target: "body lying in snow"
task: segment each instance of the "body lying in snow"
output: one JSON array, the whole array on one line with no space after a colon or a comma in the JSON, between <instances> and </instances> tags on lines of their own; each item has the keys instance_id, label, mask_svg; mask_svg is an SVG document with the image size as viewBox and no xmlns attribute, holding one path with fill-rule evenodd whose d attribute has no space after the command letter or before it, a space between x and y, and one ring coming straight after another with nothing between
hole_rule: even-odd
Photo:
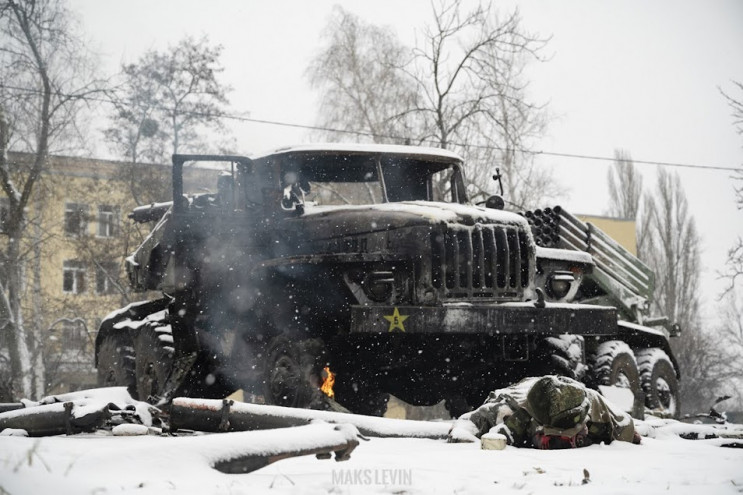
<instances>
[{"instance_id":1,"label":"body lying in snow","mask_svg":"<svg viewBox=\"0 0 743 495\"><path fill-rule=\"evenodd\" d=\"M492 392L484 404L474 411L462 415L453 425L449 433L449 442L474 442L485 433L492 432L504 434L509 445L547 449L574 448L602 442L609 443L615 440L640 443L640 436L635 432L634 423L629 414L619 411L597 392L570 378L551 376L527 378L512 386Z\"/></svg>"}]
</instances>

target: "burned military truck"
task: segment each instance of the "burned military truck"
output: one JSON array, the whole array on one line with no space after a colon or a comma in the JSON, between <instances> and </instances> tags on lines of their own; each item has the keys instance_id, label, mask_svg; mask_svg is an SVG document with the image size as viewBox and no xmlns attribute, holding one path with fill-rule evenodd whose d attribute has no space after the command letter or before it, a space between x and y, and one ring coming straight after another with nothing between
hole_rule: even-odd
<instances>
[{"instance_id":1,"label":"burned military truck","mask_svg":"<svg viewBox=\"0 0 743 495\"><path fill-rule=\"evenodd\" d=\"M134 397L164 404L174 396L223 397L239 387L273 404L301 407L329 407L326 393L334 393L337 402L356 413L381 414L390 393L414 405L431 405L443 399L454 415L480 404L488 391L530 374L558 373L583 380L591 385L623 385L640 398L645 391L648 405L671 415L678 413L678 375L665 330L642 324L648 298L621 285L623 274L600 265L582 244L543 247L535 241L535 214L507 213L496 195L480 206L468 203L461 158L446 150L403 146L331 145L291 147L252 159L239 156L173 155L173 201L137 208L129 217L154 224L151 234L127 260L128 275L134 291L158 291L162 296L126 306L105 318L96 339L96 361L100 385L126 385ZM183 185L183 165L195 162L223 163L226 167L215 180L215 192L187 194ZM332 369L335 391L320 390ZM626 311L626 291L636 296Z\"/></svg>"}]
</instances>

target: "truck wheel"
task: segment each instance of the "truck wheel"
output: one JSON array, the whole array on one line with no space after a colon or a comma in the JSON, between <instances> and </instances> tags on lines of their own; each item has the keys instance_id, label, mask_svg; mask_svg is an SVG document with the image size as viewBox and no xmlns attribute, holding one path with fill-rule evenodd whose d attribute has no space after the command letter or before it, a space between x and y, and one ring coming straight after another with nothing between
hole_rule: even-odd
<instances>
[{"instance_id":1,"label":"truck wheel","mask_svg":"<svg viewBox=\"0 0 743 495\"><path fill-rule=\"evenodd\" d=\"M537 345L536 356L536 361L540 369L539 375L548 374L553 374L565 376L580 381L584 380L586 373L586 366L584 363L584 340L582 336L572 335L548 336L540 340Z\"/></svg>"},{"instance_id":2,"label":"truck wheel","mask_svg":"<svg viewBox=\"0 0 743 495\"><path fill-rule=\"evenodd\" d=\"M99 386L104 387L120 386L133 387L135 380L134 368L135 364L134 350L131 345L123 336L111 335L106 337L102 340L98 350L97 361L97 382Z\"/></svg>"},{"instance_id":3,"label":"truck wheel","mask_svg":"<svg viewBox=\"0 0 743 495\"><path fill-rule=\"evenodd\" d=\"M679 386L674 367L666 352L658 348L641 349L637 353L637 361L639 369L641 385L646 397L646 407L655 413L665 417L678 418L680 414Z\"/></svg>"},{"instance_id":4,"label":"truck wheel","mask_svg":"<svg viewBox=\"0 0 743 495\"><path fill-rule=\"evenodd\" d=\"M625 342L616 340L601 343L594 354L589 359L591 370L592 385L596 388L600 385L621 387L630 389L634 394L640 390L639 373L634 353Z\"/></svg>"},{"instance_id":5,"label":"truck wheel","mask_svg":"<svg viewBox=\"0 0 743 495\"><path fill-rule=\"evenodd\" d=\"M320 378L319 371L310 356L302 356L300 349L306 347L293 344L285 337L280 336L273 339L268 349L265 372L265 391L264 396L266 403L289 407L307 408L314 407L316 402L321 401L324 394L319 390Z\"/></svg>"},{"instance_id":6,"label":"truck wheel","mask_svg":"<svg viewBox=\"0 0 743 495\"><path fill-rule=\"evenodd\" d=\"M134 343L136 355L135 373L136 381L133 387L130 387L130 393L136 400L147 401L152 397L162 395L163 388L173 365L173 358L174 354L173 339L170 325L152 321L141 326Z\"/></svg>"}]
</instances>

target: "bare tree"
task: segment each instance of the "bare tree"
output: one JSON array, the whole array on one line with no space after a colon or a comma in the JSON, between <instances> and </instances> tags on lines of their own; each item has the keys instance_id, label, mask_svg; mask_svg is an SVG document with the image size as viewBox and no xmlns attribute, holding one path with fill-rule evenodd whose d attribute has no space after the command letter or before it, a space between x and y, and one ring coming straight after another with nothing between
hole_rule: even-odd
<instances>
[{"instance_id":1,"label":"bare tree","mask_svg":"<svg viewBox=\"0 0 743 495\"><path fill-rule=\"evenodd\" d=\"M167 162L171 153L192 151L200 146L199 135L207 127L220 128L230 88L219 82L218 76L223 70L219 62L222 51L222 45L211 45L206 36L198 40L188 36L164 52L152 50L145 53L136 63L122 66L122 83L113 94L114 110L110 117L111 125L105 132L106 137L116 151L132 163L144 161L163 163Z\"/></svg>"},{"instance_id":2,"label":"bare tree","mask_svg":"<svg viewBox=\"0 0 743 495\"><path fill-rule=\"evenodd\" d=\"M720 321L716 332L722 347L725 351L726 383L721 387L721 391L728 395L732 395L737 403L738 409L743 408L743 396L740 392L743 388L743 361L739 358L743 352L743 303L743 294L740 288L735 288L726 294L722 301L723 305L719 311Z\"/></svg>"},{"instance_id":3,"label":"bare tree","mask_svg":"<svg viewBox=\"0 0 743 495\"><path fill-rule=\"evenodd\" d=\"M682 332L680 337L671 341L682 373L681 390L681 403L687 411L707 410L719 389L725 370L725 354L719 341L707 328L703 327L700 317L700 238L678 175L669 173L660 167L658 171L656 190L646 201L645 214L650 216L646 231L640 234L647 238L643 258L656 274L655 309L680 325Z\"/></svg>"},{"instance_id":4,"label":"bare tree","mask_svg":"<svg viewBox=\"0 0 743 495\"><path fill-rule=\"evenodd\" d=\"M743 278L743 239L739 236L732 247L728 251L728 258L726 264L726 269L722 277L729 279L729 284L722 295L734 291L736 283L739 278ZM731 96L720 89L720 92L727 101L732 111L733 124L738 134L743 136L743 84L736 81L732 81L736 89L742 93L737 97ZM738 170L733 177L733 186L736 197L736 203L738 210L743 211L743 170Z\"/></svg>"},{"instance_id":5,"label":"bare tree","mask_svg":"<svg viewBox=\"0 0 743 495\"><path fill-rule=\"evenodd\" d=\"M656 274L656 306L662 314L667 315L687 328L694 328L698 326L699 302L700 256L700 239L694 220L689 211L688 203L679 176L659 168L655 193L651 199L648 214L652 215L647 235L650 243L646 259L654 269Z\"/></svg>"},{"instance_id":6,"label":"bare tree","mask_svg":"<svg viewBox=\"0 0 743 495\"><path fill-rule=\"evenodd\" d=\"M16 393L28 397L43 394L44 382L38 367L32 367L30 342L41 342L42 338L30 339L25 324L22 304L24 263L26 254L23 243L28 224L27 210L33 198L34 189L46 168L50 148L55 142L70 143L69 137L76 129L78 114L90 93L98 90L99 82L92 77L92 65L82 42L75 36L70 15L63 3L58 0L0 0L0 72L2 79L0 90L0 186L8 201L8 211L4 226L7 242L2 257L3 278L0 282L0 324L9 349L11 372ZM27 163L11 162L7 154L11 148L32 153L33 158Z\"/></svg>"},{"instance_id":7,"label":"bare tree","mask_svg":"<svg viewBox=\"0 0 743 495\"><path fill-rule=\"evenodd\" d=\"M743 238L739 237L728 251L728 255L723 276L725 278L730 282L723 292L723 295L733 291L739 278L743 278Z\"/></svg>"},{"instance_id":8,"label":"bare tree","mask_svg":"<svg viewBox=\"0 0 743 495\"><path fill-rule=\"evenodd\" d=\"M641 204L643 189L643 178L637 167L632 160L630 152L624 150L615 150L614 166L608 171L609 199L609 207L608 214L617 218L637 219Z\"/></svg>"},{"instance_id":9,"label":"bare tree","mask_svg":"<svg viewBox=\"0 0 743 495\"><path fill-rule=\"evenodd\" d=\"M425 27L419 45L411 50L401 46L389 31L362 23L356 18L340 9L336 10L327 30L328 44L311 63L308 74L314 87L322 91L321 125L372 134L374 140L425 144L458 151L467 158L469 187L474 199L484 198L492 185L491 177L497 165L503 169L507 196L520 202L532 204L557 191L550 176L535 167L527 150L530 140L544 130L545 109L528 101L522 70L528 60L540 59L539 53L547 41L523 30L518 10L504 17L485 4L466 11L460 0L433 2L433 22Z\"/></svg>"},{"instance_id":10,"label":"bare tree","mask_svg":"<svg viewBox=\"0 0 743 495\"><path fill-rule=\"evenodd\" d=\"M309 64L306 73L312 87L321 93L318 125L325 128L340 127L361 133L356 136L369 135L374 142L391 142L402 143L414 133L411 111L416 105L418 96L413 81L402 71L412 58L411 51L402 45L391 30L365 23L339 6L335 6L324 33L325 44ZM330 133L330 138L339 138L338 133Z\"/></svg>"},{"instance_id":11,"label":"bare tree","mask_svg":"<svg viewBox=\"0 0 743 495\"><path fill-rule=\"evenodd\" d=\"M629 151L623 150L615 150L615 158L613 167L609 170L607 176L609 192L609 207L607 212L610 216L635 220L636 246L638 257L643 258L646 244L649 238L645 233L649 231L649 222L654 217L650 214L643 214L644 205L649 210L653 209L652 201L642 201L645 197L643 186L643 177L637 166L633 162Z\"/></svg>"},{"instance_id":12,"label":"bare tree","mask_svg":"<svg viewBox=\"0 0 743 495\"><path fill-rule=\"evenodd\" d=\"M542 132L545 124L544 108L529 102L522 73L528 60L541 60L540 52L548 41L524 30L518 9L504 16L486 4L481 4L467 11L460 0L437 2L433 4L433 23L425 28L422 43L415 51L417 58L413 74L420 91L422 103L416 110L425 122L419 141L457 150L467 158L469 165L467 172L473 199L484 199L491 184L491 177L496 165L502 169L506 199L520 207L531 207L556 193L557 189L548 173L535 167L527 150L529 140Z\"/></svg>"},{"instance_id":13,"label":"bare tree","mask_svg":"<svg viewBox=\"0 0 743 495\"><path fill-rule=\"evenodd\" d=\"M543 135L548 119L546 107L529 101L526 95L527 85L523 73L529 59L540 59L537 52L544 40L535 39L533 46L523 50L505 51L494 45L490 46L480 74L483 79L495 92L493 103L486 111L486 118L474 126L477 137L473 140L476 145L465 150L469 160L478 165L467 170L475 198L489 196L489 179L495 163L500 167L505 198L514 206L523 210L543 205L546 199L559 196L561 188L550 172L534 163L534 155L529 151L534 141Z\"/></svg>"},{"instance_id":14,"label":"bare tree","mask_svg":"<svg viewBox=\"0 0 743 495\"><path fill-rule=\"evenodd\" d=\"M743 99L741 96L735 97L731 96L721 89L718 90L727 101L732 111L733 123L737 133L743 136ZM743 83L736 81L732 81L733 86L739 91L743 92Z\"/></svg>"}]
</instances>

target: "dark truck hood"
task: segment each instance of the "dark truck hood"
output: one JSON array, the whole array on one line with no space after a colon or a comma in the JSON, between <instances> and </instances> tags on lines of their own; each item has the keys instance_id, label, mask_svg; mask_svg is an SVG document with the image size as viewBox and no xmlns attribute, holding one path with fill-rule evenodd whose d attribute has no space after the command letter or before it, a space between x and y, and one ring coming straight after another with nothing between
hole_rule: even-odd
<instances>
[{"instance_id":1,"label":"dark truck hood","mask_svg":"<svg viewBox=\"0 0 743 495\"><path fill-rule=\"evenodd\" d=\"M315 206L307 205L305 213L299 217L287 219L286 225L289 229L301 231L303 235L312 240L316 240L391 230L407 227L453 224L469 225L482 224L517 225L528 232L528 226L524 218L514 213L462 204L420 201L354 206Z\"/></svg>"}]
</instances>

